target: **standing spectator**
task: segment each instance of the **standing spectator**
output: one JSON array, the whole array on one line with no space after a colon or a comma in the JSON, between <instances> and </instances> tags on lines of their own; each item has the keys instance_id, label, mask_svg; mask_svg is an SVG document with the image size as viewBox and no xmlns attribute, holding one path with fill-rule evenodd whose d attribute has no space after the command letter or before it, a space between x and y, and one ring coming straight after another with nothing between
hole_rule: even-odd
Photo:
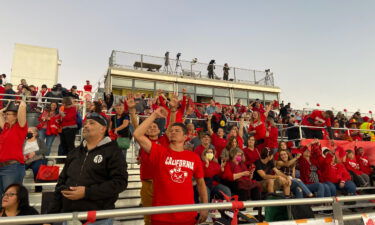
<instances>
[{"instance_id":1,"label":"standing spectator","mask_svg":"<svg viewBox=\"0 0 375 225\"><path fill-rule=\"evenodd\" d=\"M326 127L327 130L329 134L330 139L333 139L333 134L331 128L331 118L333 118L333 112L329 110L325 111L315 110L312 113L304 118L301 124L306 126L319 127ZM306 138L312 139L314 138L323 139L323 134L322 130L325 128L303 128Z\"/></svg>"},{"instance_id":2,"label":"standing spectator","mask_svg":"<svg viewBox=\"0 0 375 225\"><path fill-rule=\"evenodd\" d=\"M58 135L59 122L58 121L59 114L58 110L58 106L57 102L50 102L52 103L48 104L43 113L38 117L39 123L37 127L39 131L39 139L43 141L45 141L47 148L46 156L50 156L51 148L56 136Z\"/></svg>"},{"instance_id":3,"label":"standing spectator","mask_svg":"<svg viewBox=\"0 0 375 225\"><path fill-rule=\"evenodd\" d=\"M211 60L207 68L208 74L209 79L214 79L214 78L215 72L214 74L215 66L215 60Z\"/></svg>"},{"instance_id":4,"label":"standing spectator","mask_svg":"<svg viewBox=\"0 0 375 225\"><path fill-rule=\"evenodd\" d=\"M215 113L217 109L214 99L212 99L210 100L210 104L206 109L206 114L210 115L214 113L214 111Z\"/></svg>"},{"instance_id":5,"label":"standing spectator","mask_svg":"<svg viewBox=\"0 0 375 225\"><path fill-rule=\"evenodd\" d=\"M29 196L28 191L23 185L17 184L11 184L6 188L5 192L2 196L2 208L0 212L1 217L26 216L24 215L37 215L39 214L36 209L30 206L29 201ZM35 225L39 225L37 224L32 224Z\"/></svg>"},{"instance_id":6,"label":"standing spectator","mask_svg":"<svg viewBox=\"0 0 375 225\"><path fill-rule=\"evenodd\" d=\"M24 144L23 151L25 162L26 170L30 168L33 171L34 181L36 181L36 177L38 173L39 169L42 164L46 164L44 159L47 153L47 148L45 144L38 136L38 129L35 127L30 127L28 128L27 139ZM42 190L42 186L35 186L35 192L41 192Z\"/></svg>"},{"instance_id":7,"label":"standing spectator","mask_svg":"<svg viewBox=\"0 0 375 225\"><path fill-rule=\"evenodd\" d=\"M225 63L223 69L223 80L228 80L229 76L229 71L230 69L227 63Z\"/></svg>"},{"instance_id":8,"label":"standing spectator","mask_svg":"<svg viewBox=\"0 0 375 225\"><path fill-rule=\"evenodd\" d=\"M77 109L75 105L74 105L71 97L64 97L62 103L63 105L61 110L60 111L60 117L62 130L60 134L61 150L59 149L60 150L59 155L67 155L68 152L72 151L75 147L75 139L77 131L78 126L77 125Z\"/></svg>"},{"instance_id":9,"label":"standing spectator","mask_svg":"<svg viewBox=\"0 0 375 225\"><path fill-rule=\"evenodd\" d=\"M160 206L182 204L194 204L193 177L195 178L197 185L197 189L202 203L207 203L208 201L206 186L204 180L204 175L201 160L194 152L184 150L184 143L187 137L187 130L184 124L180 123L175 123L171 125L169 137L170 143L169 147L152 143L145 135L148 127L152 124L154 120L161 117L166 119L168 111L164 107L160 107L143 122L139 126L134 132L134 136L142 148L150 154L150 160L154 169L153 178L154 197L153 202L153 206ZM152 225L167 224L181 224L192 225L197 223L196 218L198 213L194 212L182 212L178 213L157 214L152 215ZM200 211L198 223L206 222L208 211ZM176 110L171 110L172 115L176 113Z\"/></svg>"},{"instance_id":10,"label":"standing spectator","mask_svg":"<svg viewBox=\"0 0 375 225\"><path fill-rule=\"evenodd\" d=\"M42 103L46 102L46 100L42 98L47 96L48 90L47 85L43 84L41 87L41 89L37 92L36 96L38 103L38 108L44 108L44 104Z\"/></svg>"},{"instance_id":11,"label":"standing spectator","mask_svg":"<svg viewBox=\"0 0 375 225\"><path fill-rule=\"evenodd\" d=\"M21 79L20 82L20 83L17 87L18 94L19 93L21 93L22 89L24 86L28 86L28 85L25 79Z\"/></svg>"},{"instance_id":12,"label":"standing spectator","mask_svg":"<svg viewBox=\"0 0 375 225\"><path fill-rule=\"evenodd\" d=\"M104 101L106 105L108 110L110 110L111 109L114 102L114 97L112 92L109 94L104 93Z\"/></svg>"},{"instance_id":13,"label":"standing spectator","mask_svg":"<svg viewBox=\"0 0 375 225\"><path fill-rule=\"evenodd\" d=\"M110 128L113 133L116 137L116 139L120 138L124 138L128 139L129 144L130 143L131 135L130 131L129 126L130 119L129 114L124 112L124 105L120 103L115 106L115 109L116 115L111 118L110 124ZM126 152L127 148L122 148L123 151L126 159Z\"/></svg>"},{"instance_id":14,"label":"standing spectator","mask_svg":"<svg viewBox=\"0 0 375 225\"><path fill-rule=\"evenodd\" d=\"M266 127L264 119L262 119L262 117L258 111L254 111L252 114L252 119L249 125L248 133L254 135L256 141L256 145L260 150L264 146L266 133Z\"/></svg>"},{"instance_id":15,"label":"standing spectator","mask_svg":"<svg viewBox=\"0 0 375 225\"><path fill-rule=\"evenodd\" d=\"M91 85L89 80L86 80L86 85L84 85L84 91L89 92L93 91L92 90L92 85Z\"/></svg>"},{"instance_id":16,"label":"standing spectator","mask_svg":"<svg viewBox=\"0 0 375 225\"><path fill-rule=\"evenodd\" d=\"M259 151L255 146L255 140L254 136L249 136L247 140L247 147L243 149L246 160L245 162L248 167L249 167L253 164L258 160L260 159L260 155Z\"/></svg>"},{"instance_id":17,"label":"standing spectator","mask_svg":"<svg viewBox=\"0 0 375 225\"><path fill-rule=\"evenodd\" d=\"M197 146L194 150L195 153L199 156L201 156L204 150L210 148L210 149L214 149L214 147L215 146L211 145L211 136L208 134L210 133L204 132L202 136L201 137L201 145Z\"/></svg>"},{"instance_id":18,"label":"standing spectator","mask_svg":"<svg viewBox=\"0 0 375 225\"><path fill-rule=\"evenodd\" d=\"M274 154L277 152L278 148L278 129L275 125L274 119L270 117L268 117L266 123L266 127L265 142L265 146L271 149L274 153Z\"/></svg>"},{"instance_id":19,"label":"standing spectator","mask_svg":"<svg viewBox=\"0 0 375 225\"><path fill-rule=\"evenodd\" d=\"M68 92L68 96L73 98L75 101L75 99L79 100L79 96L77 92L77 86L73 85L71 88L69 94Z\"/></svg>"},{"instance_id":20,"label":"standing spectator","mask_svg":"<svg viewBox=\"0 0 375 225\"><path fill-rule=\"evenodd\" d=\"M211 114L208 118L207 126L209 134L211 135L212 144L214 145L216 152L215 158L217 158L218 159L221 155L222 151L224 150L226 146L228 141L224 137L225 133L223 128L220 127L218 128L216 133L215 134L211 126L212 116Z\"/></svg>"},{"instance_id":21,"label":"standing spectator","mask_svg":"<svg viewBox=\"0 0 375 225\"><path fill-rule=\"evenodd\" d=\"M368 175L371 179L371 180L375 180L375 173L371 165L370 164L369 158L364 154L364 149L361 147L357 148L356 146L356 150L355 148L357 162L358 162L360 166L360 170Z\"/></svg>"},{"instance_id":22,"label":"standing spectator","mask_svg":"<svg viewBox=\"0 0 375 225\"><path fill-rule=\"evenodd\" d=\"M25 173L24 159L22 150L24 142L26 138L27 133L26 108L26 103L23 101L21 101L18 107L13 102L9 103L5 109L0 110L0 126L2 130L0 134L0 194L4 193L6 187L14 183L22 183Z\"/></svg>"},{"instance_id":23,"label":"standing spectator","mask_svg":"<svg viewBox=\"0 0 375 225\"><path fill-rule=\"evenodd\" d=\"M2 74L0 77L0 86L2 86L6 84L7 83L6 80L6 74Z\"/></svg>"},{"instance_id":24,"label":"standing spectator","mask_svg":"<svg viewBox=\"0 0 375 225\"><path fill-rule=\"evenodd\" d=\"M5 94L10 95L14 95L17 93L12 89L13 85L11 83L7 83L5 86ZM16 97L14 96L4 96L4 99L16 99ZM6 102L2 103L5 105L8 103Z\"/></svg>"},{"instance_id":25,"label":"standing spectator","mask_svg":"<svg viewBox=\"0 0 375 225\"><path fill-rule=\"evenodd\" d=\"M61 98L62 100L63 96L61 89L56 85L51 89L51 91L46 93L45 96L45 97L52 98L56 98L54 99L48 99L45 101L50 102L56 102L61 103Z\"/></svg>"},{"instance_id":26,"label":"standing spectator","mask_svg":"<svg viewBox=\"0 0 375 225\"><path fill-rule=\"evenodd\" d=\"M74 150L69 152L65 165L59 177L55 190L54 198L48 208L48 213L107 210L115 208L115 203L118 199L120 193L126 189L128 182L127 166L122 152L118 147L106 134L108 127L108 121L100 115L96 114L92 114L86 119L82 134L84 140L79 147ZM112 219L102 219L92 224L113 224Z\"/></svg>"}]
</instances>

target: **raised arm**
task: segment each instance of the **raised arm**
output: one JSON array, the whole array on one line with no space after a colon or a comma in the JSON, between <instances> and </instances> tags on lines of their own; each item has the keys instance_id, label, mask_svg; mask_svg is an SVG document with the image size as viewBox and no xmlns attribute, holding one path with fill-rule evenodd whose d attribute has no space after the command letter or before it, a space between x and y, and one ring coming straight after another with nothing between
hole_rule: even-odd
<instances>
[{"instance_id":1,"label":"raised arm","mask_svg":"<svg viewBox=\"0 0 375 225\"><path fill-rule=\"evenodd\" d=\"M212 115L208 115L208 117L207 128L210 135L212 135L214 133L212 129L212 123L211 125Z\"/></svg>"},{"instance_id":2,"label":"raised arm","mask_svg":"<svg viewBox=\"0 0 375 225\"><path fill-rule=\"evenodd\" d=\"M152 124L155 119L160 118L164 118L166 117L168 112L167 111L164 107L160 107L152 113L149 117L138 126L135 130L133 135L136 140L139 144L143 150L144 150L148 153L150 152L152 144L150 140L145 136L145 134L150 125Z\"/></svg>"},{"instance_id":3,"label":"raised arm","mask_svg":"<svg viewBox=\"0 0 375 225\"><path fill-rule=\"evenodd\" d=\"M21 100L20 102L18 111L17 116L18 122L20 126L20 127L24 127L25 126L27 121L26 118L26 105L25 101Z\"/></svg>"},{"instance_id":4,"label":"raised arm","mask_svg":"<svg viewBox=\"0 0 375 225\"><path fill-rule=\"evenodd\" d=\"M243 133L244 123L244 119L242 116L240 119L240 125L238 134L242 139L243 137Z\"/></svg>"},{"instance_id":5,"label":"raised arm","mask_svg":"<svg viewBox=\"0 0 375 225\"><path fill-rule=\"evenodd\" d=\"M129 95L127 101L127 103L129 111L130 119L132 124L135 130L137 128L139 124L138 123L136 112L136 104L132 95Z\"/></svg>"},{"instance_id":6,"label":"raised arm","mask_svg":"<svg viewBox=\"0 0 375 225\"><path fill-rule=\"evenodd\" d=\"M2 109L0 111L0 126L2 130L4 128L5 120L4 116L4 112L7 108L9 105L11 101L8 101L7 105Z\"/></svg>"}]
</instances>

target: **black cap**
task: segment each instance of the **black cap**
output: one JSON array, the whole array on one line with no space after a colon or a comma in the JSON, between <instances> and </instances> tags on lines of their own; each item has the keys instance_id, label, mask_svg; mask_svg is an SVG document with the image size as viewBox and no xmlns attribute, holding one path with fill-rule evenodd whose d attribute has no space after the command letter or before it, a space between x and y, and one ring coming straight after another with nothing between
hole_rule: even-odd
<instances>
[{"instance_id":1,"label":"black cap","mask_svg":"<svg viewBox=\"0 0 375 225\"><path fill-rule=\"evenodd\" d=\"M90 113L86 118L86 119L90 119L94 120L100 124L104 126L108 127L108 120L103 116L97 113Z\"/></svg>"},{"instance_id":2,"label":"black cap","mask_svg":"<svg viewBox=\"0 0 375 225\"><path fill-rule=\"evenodd\" d=\"M48 85L44 84L40 87L43 88L47 88L47 86Z\"/></svg>"},{"instance_id":3,"label":"black cap","mask_svg":"<svg viewBox=\"0 0 375 225\"><path fill-rule=\"evenodd\" d=\"M13 101L9 103L5 111L5 112L10 111L14 112L18 112L18 106L13 102L15 101Z\"/></svg>"}]
</instances>

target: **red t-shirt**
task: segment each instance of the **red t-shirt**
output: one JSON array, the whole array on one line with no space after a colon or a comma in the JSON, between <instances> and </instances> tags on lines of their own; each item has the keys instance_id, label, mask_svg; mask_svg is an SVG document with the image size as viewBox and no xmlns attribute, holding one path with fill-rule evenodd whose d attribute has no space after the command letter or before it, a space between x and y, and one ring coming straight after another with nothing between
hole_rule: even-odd
<instances>
[{"instance_id":1,"label":"red t-shirt","mask_svg":"<svg viewBox=\"0 0 375 225\"><path fill-rule=\"evenodd\" d=\"M204 177L203 169L201 160L195 153L188 151L176 152L167 147L152 143L152 146L150 154L150 160L154 169L153 178L154 197L153 198L153 206L177 205L182 204L194 204L193 177L197 179ZM183 212L181 213L172 213L152 215L152 221L164 222L178 224L178 222L196 224L195 217L197 216L197 212Z\"/></svg>"},{"instance_id":2,"label":"red t-shirt","mask_svg":"<svg viewBox=\"0 0 375 225\"><path fill-rule=\"evenodd\" d=\"M218 158L220 157L223 150L226 146L227 144L227 140L225 138L221 138L215 133L214 132L211 136L213 146L214 145L216 152L216 158Z\"/></svg>"},{"instance_id":3,"label":"red t-shirt","mask_svg":"<svg viewBox=\"0 0 375 225\"><path fill-rule=\"evenodd\" d=\"M269 133L269 136L267 137L265 137L265 143L266 147L273 149L278 148L278 129L276 127L272 126L268 127L267 129Z\"/></svg>"},{"instance_id":4,"label":"red t-shirt","mask_svg":"<svg viewBox=\"0 0 375 225\"><path fill-rule=\"evenodd\" d=\"M359 163L361 171L367 174L368 175L370 175L372 172L372 170L369 163L369 159L365 156L363 156L357 155L356 158L358 163Z\"/></svg>"},{"instance_id":5,"label":"red t-shirt","mask_svg":"<svg viewBox=\"0 0 375 225\"><path fill-rule=\"evenodd\" d=\"M310 115L305 117L302 122L302 125L313 126L321 127L328 126L326 127L331 127L331 122L330 118L324 118L322 114L323 112L324 111L314 110ZM318 118L323 120L325 121L324 123L320 125L316 125L310 122L309 119L310 117L314 122L317 121ZM322 128L320 128L309 128L311 129L318 130Z\"/></svg>"},{"instance_id":6,"label":"red t-shirt","mask_svg":"<svg viewBox=\"0 0 375 225\"><path fill-rule=\"evenodd\" d=\"M17 121L11 128L8 123L5 123L3 130L0 134L0 162L3 162L11 160L16 160L22 164L24 163L23 149L23 145L26 139L26 138L28 127L27 122L24 127L20 127L19 123Z\"/></svg>"},{"instance_id":7,"label":"red t-shirt","mask_svg":"<svg viewBox=\"0 0 375 225\"><path fill-rule=\"evenodd\" d=\"M149 154L146 152L141 148L139 151L140 169L140 176L141 180L147 180L152 179L152 177L153 171L154 171L149 158ZM151 140L152 143L161 144L159 145L167 146L169 145L169 141L166 135L162 135L156 140Z\"/></svg>"},{"instance_id":8,"label":"red t-shirt","mask_svg":"<svg viewBox=\"0 0 375 225\"><path fill-rule=\"evenodd\" d=\"M243 151L246 159L245 163L248 167L252 164L259 159L260 159L259 149L255 148L252 150L251 150L248 148L244 148Z\"/></svg>"},{"instance_id":9,"label":"red t-shirt","mask_svg":"<svg viewBox=\"0 0 375 225\"><path fill-rule=\"evenodd\" d=\"M197 154L199 158L201 158L203 151L206 149L202 144L198 146L194 149L194 153L196 153Z\"/></svg>"},{"instance_id":10,"label":"red t-shirt","mask_svg":"<svg viewBox=\"0 0 375 225\"><path fill-rule=\"evenodd\" d=\"M360 170L360 166L357 162L356 159L351 159L347 158L346 161L345 163L344 161L344 164L347 170L350 171L354 172L355 174L360 175L364 173Z\"/></svg>"},{"instance_id":11,"label":"red t-shirt","mask_svg":"<svg viewBox=\"0 0 375 225\"><path fill-rule=\"evenodd\" d=\"M254 131L255 129L256 133L254 134L254 138L257 140L260 140L265 138L266 132L266 128L265 123L261 120L256 120L258 121L254 121L254 123L250 124L249 127L248 132Z\"/></svg>"}]
</instances>

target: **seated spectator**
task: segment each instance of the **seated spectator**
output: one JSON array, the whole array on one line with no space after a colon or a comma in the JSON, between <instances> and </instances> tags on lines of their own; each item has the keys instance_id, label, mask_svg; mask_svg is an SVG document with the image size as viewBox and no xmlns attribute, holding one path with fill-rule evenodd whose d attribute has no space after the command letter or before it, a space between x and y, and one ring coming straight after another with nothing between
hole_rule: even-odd
<instances>
[{"instance_id":1,"label":"seated spectator","mask_svg":"<svg viewBox=\"0 0 375 225\"><path fill-rule=\"evenodd\" d=\"M282 188L285 196L290 196L290 191L291 181L288 176L287 176L276 168L273 159L273 154L272 150L268 148L263 148L260 154L260 159L255 162L255 170L256 172L254 176L255 180L260 182L262 186L263 190L264 190L268 193L274 193L276 189Z\"/></svg>"},{"instance_id":2,"label":"seated spectator","mask_svg":"<svg viewBox=\"0 0 375 225\"><path fill-rule=\"evenodd\" d=\"M47 151L44 155L49 156L51 151L52 146L55 139L58 134L58 130L60 126L58 119L59 119L58 104L57 102L52 102L49 104L47 104L42 114L38 117L39 123L37 127L39 131L38 135L40 140L45 141L47 147Z\"/></svg>"},{"instance_id":3,"label":"seated spectator","mask_svg":"<svg viewBox=\"0 0 375 225\"><path fill-rule=\"evenodd\" d=\"M279 159L276 161L276 165L277 169L284 173L292 182L291 186L291 190L296 198L302 198L305 196L309 197L313 197L312 193L309 189L300 179L296 178L296 169L295 169L297 161L301 156L300 152L299 154L298 154L293 158L288 150L280 150L279 153Z\"/></svg>"},{"instance_id":4,"label":"seated spectator","mask_svg":"<svg viewBox=\"0 0 375 225\"><path fill-rule=\"evenodd\" d=\"M208 118L207 125L208 131L211 136L212 144L214 145L216 152L215 158L219 159L218 158L220 157L223 150L226 147L227 143L227 139L224 138L225 133L223 128L220 127L218 128L216 133L214 133L211 123L212 118L211 114Z\"/></svg>"},{"instance_id":5,"label":"seated spectator","mask_svg":"<svg viewBox=\"0 0 375 225\"><path fill-rule=\"evenodd\" d=\"M330 191L330 187L326 184L321 183L319 179L318 167L316 164L317 159L311 158L311 152L309 148L310 144L307 145L309 146L305 146L301 148L302 155L298 160L299 167L300 171L300 178L302 181L311 192L316 194L316 197L329 197L333 196Z\"/></svg>"},{"instance_id":6,"label":"seated spectator","mask_svg":"<svg viewBox=\"0 0 375 225\"><path fill-rule=\"evenodd\" d=\"M210 148L206 148L202 153L201 158L203 162L204 178L207 187L208 197L210 202L210 198L219 198L224 199L221 194L220 192L222 192L228 196L232 196L231 191L228 187L223 184L222 185L221 177L224 170L225 163L224 162L221 166L218 162L217 164L217 158L215 161L215 150Z\"/></svg>"},{"instance_id":7,"label":"seated spectator","mask_svg":"<svg viewBox=\"0 0 375 225\"><path fill-rule=\"evenodd\" d=\"M2 202L1 217L25 216L28 215L39 215L38 211L34 208L30 206L29 201L29 196L28 191L23 185L17 184L11 184L6 188L4 193L2 196Z\"/></svg>"},{"instance_id":8,"label":"seated spectator","mask_svg":"<svg viewBox=\"0 0 375 225\"><path fill-rule=\"evenodd\" d=\"M345 190L348 195L355 195L356 193L356 186L352 180L350 175L343 164L341 163L337 156L328 149L326 149L323 153L325 156L325 160L322 162L324 163L322 172L324 172L324 178L327 184L331 186L331 188L334 184L334 187L338 190Z\"/></svg>"},{"instance_id":9,"label":"seated spectator","mask_svg":"<svg viewBox=\"0 0 375 225\"><path fill-rule=\"evenodd\" d=\"M255 168L254 164L249 170L245 163L245 157L242 150L238 148L235 148L230 151L229 157L229 161L225 162L225 165L223 177L227 182L235 193L239 196L239 200L243 201L250 200L260 200L261 198L262 187L257 181L253 180Z\"/></svg>"},{"instance_id":10,"label":"seated spectator","mask_svg":"<svg viewBox=\"0 0 375 225\"><path fill-rule=\"evenodd\" d=\"M352 150L348 150L345 152L347 152L346 156L344 159L344 164L346 168L350 174L352 178L352 179L356 185L356 186L363 187L369 186L370 182L370 179L368 175L360 170L360 166L356 159L353 151Z\"/></svg>"},{"instance_id":11,"label":"seated spectator","mask_svg":"<svg viewBox=\"0 0 375 225\"><path fill-rule=\"evenodd\" d=\"M44 160L48 150L45 144L42 140L38 138L38 129L35 127L28 127L27 139L25 142L23 149L23 154L24 154L26 170L28 169L32 169L34 177L34 181L35 181L40 167L42 164L45 164L45 160ZM42 190L42 186L36 186L35 188L35 192L41 192Z\"/></svg>"},{"instance_id":12,"label":"seated spectator","mask_svg":"<svg viewBox=\"0 0 375 225\"><path fill-rule=\"evenodd\" d=\"M365 155L364 151L365 150L361 147L355 149L357 162L359 163L360 169L363 172L368 175L371 179L371 181L374 181L375 179L375 173L371 165L370 164L369 158Z\"/></svg>"},{"instance_id":13,"label":"seated spectator","mask_svg":"<svg viewBox=\"0 0 375 225\"><path fill-rule=\"evenodd\" d=\"M336 128L334 129L333 130L333 139L336 140L348 140L349 138L349 136L345 133L347 133L346 130L342 129L338 129L340 128L340 123L338 119L335 119L333 123L333 128Z\"/></svg>"},{"instance_id":14,"label":"seated spectator","mask_svg":"<svg viewBox=\"0 0 375 225\"><path fill-rule=\"evenodd\" d=\"M243 149L244 154L246 159L245 163L250 169L250 166L256 162L256 161L260 159L260 155L259 151L255 146L255 140L254 136L249 136L247 140L247 147Z\"/></svg>"}]
</instances>

